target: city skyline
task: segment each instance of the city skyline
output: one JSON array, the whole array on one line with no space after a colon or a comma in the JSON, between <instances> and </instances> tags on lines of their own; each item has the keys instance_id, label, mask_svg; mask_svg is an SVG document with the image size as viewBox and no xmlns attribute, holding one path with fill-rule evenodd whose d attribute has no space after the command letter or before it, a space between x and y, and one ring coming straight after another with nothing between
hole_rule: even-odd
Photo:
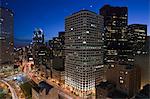
<instances>
[{"instance_id":1,"label":"city skyline","mask_svg":"<svg viewBox=\"0 0 150 99\"><path fill-rule=\"evenodd\" d=\"M64 31L64 19L68 16L72 14L74 12L76 12L82 9L85 9L93 11L97 13L98 13L99 10L103 5L108 4L115 6L126 6L128 7L129 15L128 14L129 22L127 23L132 24L144 24L148 25L148 9L149 1L147 0L143 0L145 1L140 0L136 1L136 4L134 1L124 0L118 0L114 2L113 0L101 0L103 1L94 0L84 1L86 0L81 1L79 0L73 1L69 0L65 1L61 0L60 1L56 0L52 2L53 1L45 0L39 0L35 2L35 0L31 0L27 2L25 1L27 0L21 0L19 1L15 0L11 1L7 0L1 0L4 2L3 5L11 9L13 9L14 14L15 12L14 19L15 20L14 27L14 32L15 40L23 40L28 42L29 41L32 39L32 32L33 32L35 28L42 28L44 31L46 40L53 39L51 38L57 36L58 32L60 31ZM150 35L150 27L148 26L148 35ZM54 6L57 5L59 6ZM78 6L73 6L76 5ZM134 2L134 6L133 4Z\"/></svg>"},{"instance_id":2,"label":"city skyline","mask_svg":"<svg viewBox=\"0 0 150 99\"><path fill-rule=\"evenodd\" d=\"M111 0L98 1L98 0L85 2L85 0L81 1L80 0L65 2L62 0L55 0L54 2L46 0L18 0L0 0L0 75L0 99L6 99L10 98L15 99L24 99L28 98L37 99L104 99L108 98L112 99L121 98L135 99L137 98L144 99L150 97L149 71L150 45L150 37L148 33L148 14L148 3L146 7L141 4L145 4L149 2L143 2L137 1L136 4L142 5L135 10L131 9L131 2L124 0L114 0L118 2ZM129 18L132 11L132 22ZM135 4L132 8L136 8ZM147 7L147 11L143 9ZM128 6L125 6L125 1Z\"/></svg>"}]
</instances>

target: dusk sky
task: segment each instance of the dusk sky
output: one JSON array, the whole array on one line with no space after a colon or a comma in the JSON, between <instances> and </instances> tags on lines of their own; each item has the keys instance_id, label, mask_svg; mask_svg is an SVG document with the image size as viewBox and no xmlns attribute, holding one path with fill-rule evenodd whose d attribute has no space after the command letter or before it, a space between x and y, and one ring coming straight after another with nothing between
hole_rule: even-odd
<instances>
[{"instance_id":1,"label":"dusk sky","mask_svg":"<svg viewBox=\"0 0 150 99\"><path fill-rule=\"evenodd\" d=\"M8 3L6 3L7 7L13 9L14 13L14 24L15 24L14 28L15 38L19 39L28 40L28 39L31 40L32 39L32 35L35 28L41 28L45 31L46 40L52 39L50 38L57 36L58 32L60 31L64 31L64 20L66 16L70 16L69 15L82 9L87 9L93 11L97 13L99 12L99 8L106 4L109 4L113 6L126 6L128 7L129 17L128 15L129 20L129 24L137 23L142 24L147 24L147 26L150 22L150 21L148 18L150 17L149 6L150 3L149 0L7 0ZM148 35L150 35L150 28L148 25Z\"/></svg>"}]
</instances>

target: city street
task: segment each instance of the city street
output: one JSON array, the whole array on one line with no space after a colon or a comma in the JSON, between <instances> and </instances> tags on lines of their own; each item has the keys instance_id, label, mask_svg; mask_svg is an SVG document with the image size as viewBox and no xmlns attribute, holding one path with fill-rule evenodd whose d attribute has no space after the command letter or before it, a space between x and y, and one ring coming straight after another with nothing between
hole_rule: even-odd
<instances>
[{"instance_id":1,"label":"city street","mask_svg":"<svg viewBox=\"0 0 150 99\"><path fill-rule=\"evenodd\" d=\"M51 85L58 90L59 94L60 94L67 98L68 99L76 99L80 98L72 93L71 92L71 91L66 88L65 89L65 85L57 84L54 80L50 79L46 79L37 73L36 70L31 70L31 68L28 64L30 63L27 63L23 66L25 66L23 71L27 74L25 75L29 75L27 76L34 81L34 82L38 84L40 82L44 80L45 81Z\"/></svg>"},{"instance_id":2,"label":"city street","mask_svg":"<svg viewBox=\"0 0 150 99\"><path fill-rule=\"evenodd\" d=\"M9 86L9 88L12 94L12 99L19 99L16 93L16 92L12 86L11 88L11 85L5 81L3 80L1 80L2 82Z\"/></svg>"},{"instance_id":3,"label":"city street","mask_svg":"<svg viewBox=\"0 0 150 99\"><path fill-rule=\"evenodd\" d=\"M26 75L22 73L18 73L18 74L13 75L6 77L8 78L3 78L3 80L1 80L9 86L12 93L12 95L13 99L25 99L25 97L22 90L21 91L20 85L28 81L29 80L24 80L26 79Z\"/></svg>"},{"instance_id":4,"label":"city street","mask_svg":"<svg viewBox=\"0 0 150 99\"><path fill-rule=\"evenodd\" d=\"M0 99L150 99L149 67L150 49L150 36L149 13L150 0L75 0L9 0L0 0Z\"/></svg>"}]
</instances>

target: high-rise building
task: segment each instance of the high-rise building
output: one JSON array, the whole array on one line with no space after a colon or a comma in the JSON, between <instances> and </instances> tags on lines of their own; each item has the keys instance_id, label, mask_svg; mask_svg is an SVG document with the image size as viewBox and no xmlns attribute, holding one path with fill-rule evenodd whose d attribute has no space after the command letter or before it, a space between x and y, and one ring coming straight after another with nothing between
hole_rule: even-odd
<instances>
[{"instance_id":1,"label":"high-rise building","mask_svg":"<svg viewBox=\"0 0 150 99\"><path fill-rule=\"evenodd\" d=\"M146 51L150 56L150 36L146 36L146 45L144 49L144 51Z\"/></svg>"},{"instance_id":2,"label":"high-rise building","mask_svg":"<svg viewBox=\"0 0 150 99\"><path fill-rule=\"evenodd\" d=\"M33 44L38 44L36 45L44 44L44 33L42 29L38 28L36 29L35 30L33 36Z\"/></svg>"},{"instance_id":3,"label":"high-rise building","mask_svg":"<svg viewBox=\"0 0 150 99\"><path fill-rule=\"evenodd\" d=\"M134 58L135 62L133 63L141 68L141 87L150 82L149 78L150 70L149 72L150 66L150 60L149 62L150 58L150 38L148 35L146 38L146 46L145 46L143 50L143 48L139 50L139 53L136 53L135 57Z\"/></svg>"},{"instance_id":4,"label":"high-rise building","mask_svg":"<svg viewBox=\"0 0 150 99\"><path fill-rule=\"evenodd\" d=\"M141 71L139 67L138 66L134 66L122 65L121 66L117 65L115 66L109 67L106 73L106 79L111 82L115 84L116 84L116 88L119 90L123 91L125 93L130 97L131 97L136 93L139 91L141 82Z\"/></svg>"},{"instance_id":5,"label":"high-rise building","mask_svg":"<svg viewBox=\"0 0 150 99\"><path fill-rule=\"evenodd\" d=\"M77 94L80 96L85 96L89 94L95 89L95 85L99 83L103 78L103 53L102 49L103 50L102 46L103 46L102 38L103 30L103 18L101 15L97 15L96 13L86 10L82 10L80 11L75 13L70 16L67 17L65 21L65 57L66 55L65 62L65 84Z\"/></svg>"},{"instance_id":6,"label":"high-rise building","mask_svg":"<svg viewBox=\"0 0 150 99\"><path fill-rule=\"evenodd\" d=\"M55 37L51 40L49 40L49 45L53 52L52 65L52 69L51 67L52 71L52 80L53 78L56 82L60 83L64 83L64 67L65 57L64 50L65 38L64 34L65 36L65 32L59 32L59 33L58 37Z\"/></svg>"},{"instance_id":7,"label":"high-rise building","mask_svg":"<svg viewBox=\"0 0 150 99\"><path fill-rule=\"evenodd\" d=\"M104 5L100 10L100 15L104 16L104 27L105 33L103 37L104 37L105 43L104 42L105 48L105 56L104 60L105 64L112 65L117 63L122 64L133 64L133 61L132 50L129 45L128 43L127 34L128 16L128 11L127 7L115 7L108 5Z\"/></svg>"},{"instance_id":8,"label":"high-rise building","mask_svg":"<svg viewBox=\"0 0 150 99\"><path fill-rule=\"evenodd\" d=\"M64 56L64 49L65 35L64 37L65 33L66 32L59 32L59 36L58 37L54 37L53 40L49 40L49 46L52 48L54 57L61 56L65 57Z\"/></svg>"},{"instance_id":9,"label":"high-rise building","mask_svg":"<svg viewBox=\"0 0 150 99\"><path fill-rule=\"evenodd\" d=\"M52 61L51 63L52 57L52 50L47 46L46 45L44 41L44 33L42 29L36 29L34 32L33 36L32 49L34 64L39 71L40 69L39 73L40 71L41 76L48 78L51 77L51 69Z\"/></svg>"},{"instance_id":10,"label":"high-rise building","mask_svg":"<svg viewBox=\"0 0 150 99\"><path fill-rule=\"evenodd\" d=\"M141 69L141 85L147 84L149 81L149 68L148 70L149 66L149 56L150 58L148 49L149 45L148 42L147 29L147 25L139 24L132 24L128 26L128 38L130 45L131 49L132 48L134 56L134 63L135 65L140 67Z\"/></svg>"},{"instance_id":11,"label":"high-rise building","mask_svg":"<svg viewBox=\"0 0 150 99\"><path fill-rule=\"evenodd\" d=\"M12 10L2 7L0 7L0 66L10 64L8 65L13 65L14 60L13 56L14 46L14 12L13 14Z\"/></svg>"},{"instance_id":12,"label":"high-rise building","mask_svg":"<svg viewBox=\"0 0 150 99\"><path fill-rule=\"evenodd\" d=\"M128 26L128 39L131 45L133 52L135 55L140 54L144 54L147 53L143 50L145 50L146 43L147 31L147 25L139 24L132 24Z\"/></svg>"},{"instance_id":13,"label":"high-rise building","mask_svg":"<svg viewBox=\"0 0 150 99\"><path fill-rule=\"evenodd\" d=\"M35 29L33 36L32 46L32 50L34 62L35 65L39 65L38 59L38 55L40 47L44 46L44 34L42 29Z\"/></svg>"}]
</instances>

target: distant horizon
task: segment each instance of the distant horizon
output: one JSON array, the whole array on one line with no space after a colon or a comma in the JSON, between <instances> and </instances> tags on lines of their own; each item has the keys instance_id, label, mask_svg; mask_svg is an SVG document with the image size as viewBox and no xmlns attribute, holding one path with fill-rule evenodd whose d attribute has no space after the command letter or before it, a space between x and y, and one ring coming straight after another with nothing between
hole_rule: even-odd
<instances>
[{"instance_id":1,"label":"distant horizon","mask_svg":"<svg viewBox=\"0 0 150 99\"><path fill-rule=\"evenodd\" d=\"M66 17L70 15L83 9L92 11L98 14L99 14L99 9L105 5L107 4L113 6L119 6L124 7L122 6L128 7L128 24L146 24L147 26L147 34L150 35L149 18L149 0L139 0L135 2L136 1L130 0L115 0L117 1L111 0L100 0L102 1L96 0L88 0L90 1L84 0L78 0L74 1L70 0L63 1L63 0L37 0L12 0L2 0L4 5L3 6L13 10L14 14L14 38L21 40L32 40L32 38L33 32L35 28L42 28L45 34L45 40L49 40L57 36L59 31L65 31L65 24L64 22Z\"/></svg>"}]
</instances>

